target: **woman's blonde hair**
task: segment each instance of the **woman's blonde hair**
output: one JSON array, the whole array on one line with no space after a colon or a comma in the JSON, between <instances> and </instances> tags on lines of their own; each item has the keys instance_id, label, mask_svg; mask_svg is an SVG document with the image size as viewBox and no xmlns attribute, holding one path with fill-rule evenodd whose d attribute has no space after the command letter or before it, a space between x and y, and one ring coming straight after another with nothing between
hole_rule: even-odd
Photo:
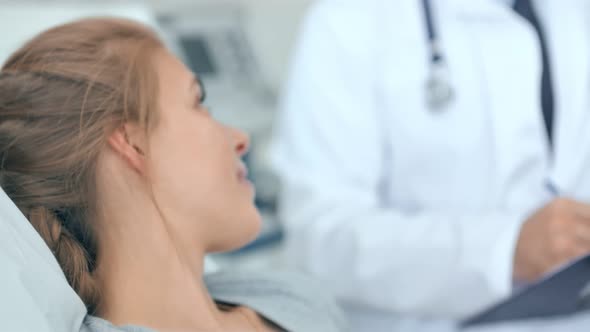
<instances>
[{"instance_id":1,"label":"woman's blonde hair","mask_svg":"<svg viewBox=\"0 0 590 332\"><path fill-rule=\"evenodd\" d=\"M96 163L110 133L129 121L138 123L147 128L155 122L158 86L152 56L162 44L151 30L140 24L122 19L96 19L81 20L53 28L40 34L14 53L0 70L0 185L32 224L55 255L68 281L92 312L98 303L99 297L93 272L97 259L97 242L94 228L97 212Z\"/></svg>"}]
</instances>

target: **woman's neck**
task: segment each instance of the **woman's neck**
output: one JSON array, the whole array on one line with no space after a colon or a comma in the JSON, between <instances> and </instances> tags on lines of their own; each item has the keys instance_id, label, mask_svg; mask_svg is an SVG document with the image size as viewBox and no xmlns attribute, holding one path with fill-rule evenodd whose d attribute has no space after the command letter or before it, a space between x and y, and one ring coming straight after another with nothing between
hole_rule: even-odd
<instances>
[{"instance_id":1,"label":"woman's neck","mask_svg":"<svg viewBox=\"0 0 590 332\"><path fill-rule=\"evenodd\" d=\"M164 222L158 219L158 213L148 213L144 210L131 215L109 216L108 223L103 229L109 229L109 232L102 232L99 244L99 259L96 273L101 293L97 314L117 325L140 325L163 331L180 331L193 330L214 331L220 329L220 313L207 291L202 278L205 253L196 250L188 257L184 257L168 235Z\"/></svg>"},{"instance_id":2,"label":"woman's neck","mask_svg":"<svg viewBox=\"0 0 590 332\"><path fill-rule=\"evenodd\" d=\"M174 240L174 236L162 216L162 212L154 203L154 196L148 194L152 190L131 172L126 173L116 169L110 169L108 160L119 160L112 155L105 154L105 168L100 170L104 180L98 183L97 190L100 204L97 209L96 232L98 243L97 268L95 272L100 294L96 313L116 325L137 325L152 328L162 332L191 331L216 331L225 330L242 331L251 330L252 325L245 319L244 314L223 312L219 310L205 287L203 280L204 258L207 246L203 243L182 244ZM181 217L166 215L167 219Z\"/></svg>"}]
</instances>

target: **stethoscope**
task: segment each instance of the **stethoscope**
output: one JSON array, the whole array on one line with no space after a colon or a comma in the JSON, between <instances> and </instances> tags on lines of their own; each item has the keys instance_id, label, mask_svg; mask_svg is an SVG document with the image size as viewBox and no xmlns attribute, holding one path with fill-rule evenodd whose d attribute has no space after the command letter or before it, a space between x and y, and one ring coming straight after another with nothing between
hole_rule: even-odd
<instances>
[{"instance_id":1,"label":"stethoscope","mask_svg":"<svg viewBox=\"0 0 590 332\"><path fill-rule=\"evenodd\" d=\"M429 109L433 111L437 111L442 110L446 107L453 101L455 93L450 81L449 69L442 51L440 47L440 41L433 21L430 0L422 0L422 7L428 35L428 44L430 59L429 75L426 81L425 87L426 99L426 103Z\"/></svg>"}]
</instances>

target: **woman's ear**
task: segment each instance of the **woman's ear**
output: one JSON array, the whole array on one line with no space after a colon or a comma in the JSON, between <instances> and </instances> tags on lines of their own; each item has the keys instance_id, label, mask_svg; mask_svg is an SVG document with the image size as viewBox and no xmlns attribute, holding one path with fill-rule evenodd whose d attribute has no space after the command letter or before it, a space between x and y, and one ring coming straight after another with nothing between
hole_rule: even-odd
<instances>
[{"instance_id":1,"label":"woman's ear","mask_svg":"<svg viewBox=\"0 0 590 332\"><path fill-rule=\"evenodd\" d=\"M133 124L125 124L118 128L112 133L108 139L109 146L127 162L131 168L140 174L145 174L146 168L145 148L146 144L146 135L144 130Z\"/></svg>"}]
</instances>

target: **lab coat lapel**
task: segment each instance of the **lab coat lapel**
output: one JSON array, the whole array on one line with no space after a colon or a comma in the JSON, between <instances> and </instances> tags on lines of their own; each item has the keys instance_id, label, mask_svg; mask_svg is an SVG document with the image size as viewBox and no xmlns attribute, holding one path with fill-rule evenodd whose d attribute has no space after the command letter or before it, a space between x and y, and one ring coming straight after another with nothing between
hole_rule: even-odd
<instances>
[{"instance_id":1,"label":"lab coat lapel","mask_svg":"<svg viewBox=\"0 0 590 332\"><path fill-rule=\"evenodd\" d=\"M543 25L549 49L555 101L554 128L554 163L550 176L555 185L562 190L564 194L586 200L590 200L590 133L589 84L588 80L590 71L589 61L590 57L589 45L590 39L590 27L585 18L578 14L589 7L581 1L543 0L535 3L540 18Z\"/></svg>"},{"instance_id":2,"label":"lab coat lapel","mask_svg":"<svg viewBox=\"0 0 590 332\"><path fill-rule=\"evenodd\" d=\"M547 155L547 146L540 105L540 93L539 82L541 70L541 58L538 44L534 30L522 20L518 19L509 7L501 2L478 0L460 9L460 17L465 23L471 34L472 41L481 62L480 64L485 102L490 118L492 140L494 144L495 184L495 193L497 201L502 203L502 208L517 208L528 207L537 202L530 197L541 189L540 179L546 171ZM533 188L526 183L538 183L538 187Z\"/></svg>"}]
</instances>

